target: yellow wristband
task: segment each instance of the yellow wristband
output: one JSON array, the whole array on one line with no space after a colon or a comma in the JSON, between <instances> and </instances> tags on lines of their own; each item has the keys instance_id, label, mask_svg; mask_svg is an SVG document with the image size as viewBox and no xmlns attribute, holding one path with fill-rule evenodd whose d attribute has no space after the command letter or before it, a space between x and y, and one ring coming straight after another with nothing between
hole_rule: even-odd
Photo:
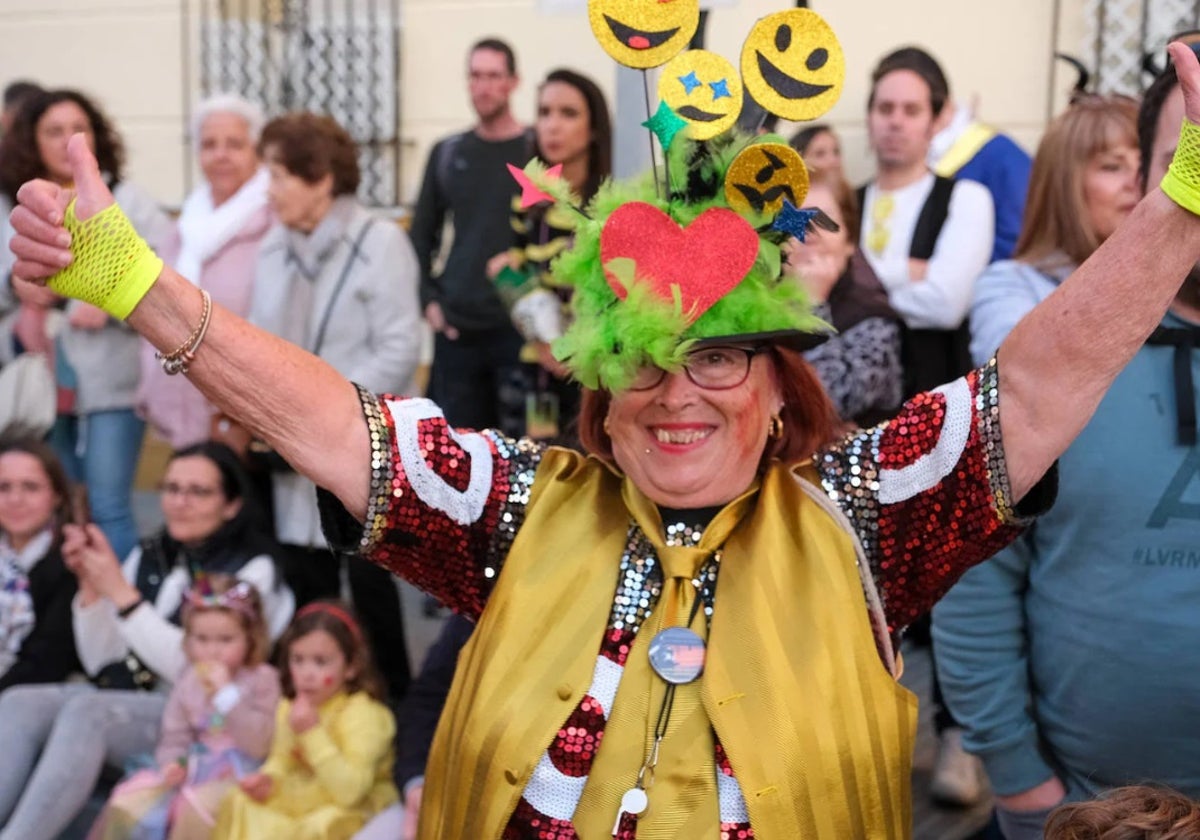
<instances>
[{"instance_id":1,"label":"yellow wristband","mask_svg":"<svg viewBox=\"0 0 1200 840\"><path fill-rule=\"evenodd\" d=\"M114 204L83 222L76 218L73 200L65 212L64 226L72 237L73 263L49 279L48 286L58 294L90 303L119 319L125 320L161 274L163 263L140 236L118 205Z\"/></svg>"},{"instance_id":2,"label":"yellow wristband","mask_svg":"<svg viewBox=\"0 0 1200 840\"><path fill-rule=\"evenodd\" d=\"M1193 214L1200 215L1200 126L1184 118L1178 143L1169 168L1160 185L1163 192L1179 205Z\"/></svg>"}]
</instances>

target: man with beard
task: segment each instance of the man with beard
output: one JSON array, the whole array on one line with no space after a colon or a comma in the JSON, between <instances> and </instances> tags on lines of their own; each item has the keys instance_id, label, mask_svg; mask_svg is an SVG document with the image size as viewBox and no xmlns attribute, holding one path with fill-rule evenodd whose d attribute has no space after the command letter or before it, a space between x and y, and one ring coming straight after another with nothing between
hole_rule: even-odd
<instances>
[{"instance_id":1,"label":"man with beard","mask_svg":"<svg viewBox=\"0 0 1200 840\"><path fill-rule=\"evenodd\" d=\"M454 427L499 428L511 433L523 431L498 415L499 390L518 376L518 355L522 341L485 271L488 258L510 247L514 235L509 223L510 201L517 187L505 164L523 167L534 153L531 133L512 116L509 99L518 83L514 53L507 43L490 37L473 44L468 56L468 89L478 120L469 130L444 138L435 145L427 163L410 233L421 267L420 295L425 317L436 335L429 393ZM441 255L447 221L454 228L447 254Z\"/></svg>"},{"instance_id":2,"label":"man with beard","mask_svg":"<svg viewBox=\"0 0 1200 840\"><path fill-rule=\"evenodd\" d=\"M965 746L982 757L996 789L998 822L1008 840L1041 839L1046 816L1063 800L1086 800L1109 788L1147 781L1164 784L1200 798L1200 734L1191 700L1200 688L1200 611L1200 512L1194 484L1200 473L1200 450L1196 446L1196 397L1193 385L1200 368L1200 272L1194 269L1158 329L1116 380L1088 425L1059 461L1060 490L1056 506L1007 549L967 573L934 610L934 637L945 698L965 730ZM1138 116L1142 191L1160 184L1178 140L1185 102L1172 66L1146 91Z\"/></svg>"}]
</instances>

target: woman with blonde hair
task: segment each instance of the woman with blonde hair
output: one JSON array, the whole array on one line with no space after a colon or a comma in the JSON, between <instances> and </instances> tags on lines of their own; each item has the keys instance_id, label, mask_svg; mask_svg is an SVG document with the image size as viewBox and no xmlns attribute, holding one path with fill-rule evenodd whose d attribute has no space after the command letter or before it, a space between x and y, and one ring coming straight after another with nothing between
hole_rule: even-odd
<instances>
[{"instance_id":1,"label":"woman with blonde hair","mask_svg":"<svg viewBox=\"0 0 1200 840\"><path fill-rule=\"evenodd\" d=\"M978 278L971 315L971 353L973 361L987 360L1018 321L1099 247L1128 215L1141 197L1137 179L1139 161L1136 100L1123 96L1086 95L1076 99L1068 109L1051 123L1042 139L1033 164L1023 227L1012 260L994 263Z\"/></svg>"}]
</instances>

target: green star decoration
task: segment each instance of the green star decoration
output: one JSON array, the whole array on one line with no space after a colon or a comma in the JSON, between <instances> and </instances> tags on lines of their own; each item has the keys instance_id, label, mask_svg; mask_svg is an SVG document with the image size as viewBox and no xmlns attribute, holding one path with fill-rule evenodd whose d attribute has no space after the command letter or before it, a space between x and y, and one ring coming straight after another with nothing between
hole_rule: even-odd
<instances>
[{"instance_id":1,"label":"green star decoration","mask_svg":"<svg viewBox=\"0 0 1200 840\"><path fill-rule=\"evenodd\" d=\"M662 149L666 151L677 133L687 126L687 122L677 115L664 101L660 101L658 108L652 117L640 124L647 128L659 139Z\"/></svg>"}]
</instances>

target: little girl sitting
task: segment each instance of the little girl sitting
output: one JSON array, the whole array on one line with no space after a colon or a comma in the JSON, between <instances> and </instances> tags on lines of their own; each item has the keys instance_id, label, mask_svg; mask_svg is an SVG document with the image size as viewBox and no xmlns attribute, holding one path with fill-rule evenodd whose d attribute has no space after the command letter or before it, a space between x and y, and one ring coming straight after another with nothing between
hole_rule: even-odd
<instances>
[{"instance_id":1,"label":"little girl sitting","mask_svg":"<svg viewBox=\"0 0 1200 840\"><path fill-rule=\"evenodd\" d=\"M92 840L121 838L187 840L210 837L220 802L239 780L256 769L268 751L281 690L277 671L265 662L269 641L260 598L253 585L227 574L202 577L185 596L181 614L188 667L172 689L164 712L154 768L140 771L118 785L90 833Z\"/></svg>"},{"instance_id":2,"label":"little girl sitting","mask_svg":"<svg viewBox=\"0 0 1200 840\"><path fill-rule=\"evenodd\" d=\"M392 778L394 718L382 701L382 684L372 665L369 648L349 607L339 602L318 601L301 609L279 643L285 699L279 704L270 756L259 772L244 777L222 806L214 837L247 840L270 837L315 840L349 838L372 817L399 799Z\"/></svg>"}]
</instances>

